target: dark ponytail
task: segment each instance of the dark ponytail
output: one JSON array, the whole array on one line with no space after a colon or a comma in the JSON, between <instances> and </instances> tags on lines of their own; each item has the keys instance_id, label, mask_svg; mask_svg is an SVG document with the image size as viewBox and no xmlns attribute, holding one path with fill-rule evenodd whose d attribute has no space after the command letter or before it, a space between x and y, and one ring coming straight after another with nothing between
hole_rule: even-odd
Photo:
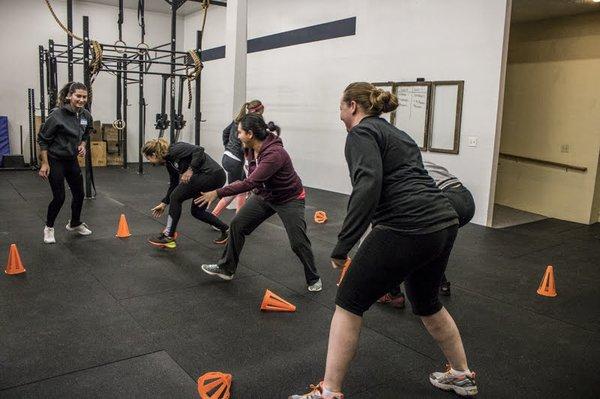
<instances>
[{"instance_id":1,"label":"dark ponytail","mask_svg":"<svg viewBox=\"0 0 600 399\"><path fill-rule=\"evenodd\" d=\"M281 130L279 127L272 122L266 123L261 115L256 113L250 113L243 116L239 122L243 130L247 131L251 131L256 139L260 141L264 141L268 136L270 134L274 134L279 137Z\"/></svg>"},{"instance_id":2,"label":"dark ponytail","mask_svg":"<svg viewBox=\"0 0 600 399\"><path fill-rule=\"evenodd\" d=\"M276 125L275 124L274 122L270 121L267 125L267 130L274 134L278 137L280 137L281 131L280 127Z\"/></svg>"}]
</instances>

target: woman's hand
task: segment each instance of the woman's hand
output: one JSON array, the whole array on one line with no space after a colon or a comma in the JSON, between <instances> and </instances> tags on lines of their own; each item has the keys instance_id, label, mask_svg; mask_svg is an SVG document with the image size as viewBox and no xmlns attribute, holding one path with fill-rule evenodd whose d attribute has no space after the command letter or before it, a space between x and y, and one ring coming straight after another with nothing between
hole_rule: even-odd
<instances>
[{"instance_id":1,"label":"woman's hand","mask_svg":"<svg viewBox=\"0 0 600 399\"><path fill-rule=\"evenodd\" d=\"M158 218L163 214L167 204L161 202L160 204L151 209L153 217Z\"/></svg>"},{"instance_id":2,"label":"woman's hand","mask_svg":"<svg viewBox=\"0 0 600 399\"><path fill-rule=\"evenodd\" d=\"M180 180L181 183L187 184L190 180L193 174L193 173L192 169L189 169L181 175Z\"/></svg>"},{"instance_id":3,"label":"woman's hand","mask_svg":"<svg viewBox=\"0 0 600 399\"><path fill-rule=\"evenodd\" d=\"M195 199L194 198L194 203L199 206L204 206L206 205L208 207L214 201L218 199L217 191L215 190L205 193L201 193L201 196L200 196Z\"/></svg>"},{"instance_id":4,"label":"woman's hand","mask_svg":"<svg viewBox=\"0 0 600 399\"><path fill-rule=\"evenodd\" d=\"M48 178L50 171L50 167L48 163L43 163L40 168L38 175L42 178L46 180Z\"/></svg>"},{"instance_id":5,"label":"woman's hand","mask_svg":"<svg viewBox=\"0 0 600 399\"><path fill-rule=\"evenodd\" d=\"M78 155L81 156L85 156L86 152L86 146L85 142L82 142L78 147Z\"/></svg>"},{"instance_id":6,"label":"woman's hand","mask_svg":"<svg viewBox=\"0 0 600 399\"><path fill-rule=\"evenodd\" d=\"M331 258L331 263L333 268L335 269L339 268L343 268L345 264L347 259L339 259Z\"/></svg>"}]
</instances>

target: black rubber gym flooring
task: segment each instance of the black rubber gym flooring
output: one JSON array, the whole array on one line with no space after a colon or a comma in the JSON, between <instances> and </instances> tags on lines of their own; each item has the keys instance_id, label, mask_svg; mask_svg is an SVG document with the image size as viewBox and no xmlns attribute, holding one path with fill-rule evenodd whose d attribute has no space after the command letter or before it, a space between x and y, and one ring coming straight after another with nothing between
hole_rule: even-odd
<instances>
[{"instance_id":1,"label":"black rubber gym flooring","mask_svg":"<svg viewBox=\"0 0 600 399\"><path fill-rule=\"evenodd\" d=\"M4 268L10 243L17 244L27 272L19 276L0 275L0 398L198 398L196 380L207 371L221 371L233 374L233 399L274 399L301 392L322 378L338 273L329 267L329 256L345 214L346 196L311 188L306 196L309 233L325 289L319 293L307 293L301 265L289 247L285 232L276 216L260 227L247 241L235 279L229 283L211 278L200 270L201 263L217 261L222 248L211 243L217 233L185 212L179 230L181 234L176 251L159 250L146 244L147 237L159 233L164 222L152 219L149 209L160 201L168 185L164 169L147 167L145 176L120 169L95 169L98 197L84 203L83 218L94 232L89 238L72 235L63 228L69 216L68 198L56 224L57 245L44 245L41 239L50 187L31 172L0 172L0 259ZM586 226L550 219L499 231L471 224L460 230L447 273L452 285L452 297L442 299L461 329L471 368L477 372L481 398L600 398L598 371L600 346L600 224ZM443 398L452 396L429 385L427 373L444 368L444 358L410 309L399 310L377 304L366 314L359 352L346 381L345 392L348 399ZM260 313L259 306L267 288L298 306L296 314ZM548 263L554 265L558 296L551 299L535 294ZM126 214L133 237L123 240L114 238L120 213ZM317 209L326 211L330 220L323 226L311 221ZM224 219L230 220L234 211L227 211Z\"/></svg>"}]
</instances>

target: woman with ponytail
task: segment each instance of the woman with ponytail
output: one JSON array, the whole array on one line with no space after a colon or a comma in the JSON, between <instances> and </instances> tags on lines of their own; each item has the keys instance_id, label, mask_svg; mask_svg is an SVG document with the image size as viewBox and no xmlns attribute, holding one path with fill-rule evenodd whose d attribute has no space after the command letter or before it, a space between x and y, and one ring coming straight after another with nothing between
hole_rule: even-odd
<instances>
[{"instance_id":1,"label":"woman with ponytail","mask_svg":"<svg viewBox=\"0 0 600 399\"><path fill-rule=\"evenodd\" d=\"M237 126L243 117L248 113L255 113L262 115L264 111L264 107L261 101L257 100L253 100L242 105L241 109L231 124L226 127L223 131L223 144L225 149L222 160L222 165L227 173L228 185L245 178L244 165L244 155L242 143L238 137ZM214 215L219 216L222 212L233 200L237 198L236 211L237 213L245 203L246 194L238 194L240 195L225 197L220 200L213 210Z\"/></svg>"},{"instance_id":2,"label":"woman with ponytail","mask_svg":"<svg viewBox=\"0 0 600 399\"><path fill-rule=\"evenodd\" d=\"M284 148L279 135L280 129L273 122L267 124L259 113L251 113L242 117L238 126L238 136L244 147L245 157L249 164L248 177L217 190L204 192L194 202L202 206L208 205L215 200L252 191L245 205L236 215L231 223L228 243L221 259L215 264L202 265L203 271L211 275L215 275L225 280L231 280L238 266L239 258L245 242L245 237L250 234L263 222L277 213L285 226L292 249L304 266L305 280L309 291L321 291L322 283L316 269L311 243L306 233L305 210L305 192L300 178L295 171L290 157Z\"/></svg>"},{"instance_id":3,"label":"woman with ponytail","mask_svg":"<svg viewBox=\"0 0 600 399\"><path fill-rule=\"evenodd\" d=\"M50 244L55 243L54 223L65 200L65 192L64 181L66 180L72 194L71 217L65 228L69 231L73 231L85 237L93 232L80 219L84 198L83 179L77 158L78 155L85 155L87 141L93 128L93 117L85 108L88 97L88 89L83 83L75 82L69 82L59 92L57 107L49 114L38 135L38 141L40 146L41 164L39 176L49 181L53 196L47 210L46 225L44 229L44 242Z\"/></svg>"},{"instance_id":4,"label":"woman with ponytail","mask_svg":"<svg viewBox=\"0 0 600 399\"><path fill-rule=\"evenodd\" d=\"M425 169L418 146L406 133L396 128L379 115L397 109L398 101L395 95L364 82L351 83L345 90L340 101L340 117L347 130L345 153L353 189L349 200L346 217L331 257L333 268L343 267L349 253L372 223L373 228L359 248L337 291L335 312L331 324L324 380L306 395L292 395L288 399L343 399L342 384L358 346L363 314L386 292L403 281L414 313L420 317L423 323L442 351L449 366L447 372L435 372L429 375L429 382L439 388L465 396L477 395L476 375L469 370L461 338L454 320L440 302L438 297L441 281L458 229L458 216L452 206Z\"/></svg>"},{"instance_id":5,"label":"woman with ponytail","mask_svg":"<svg viewBox=\"0 0 600 399\"><path fill-rule=\"evenodd\" d=\"M159 218L169 204L169 215L166 229L158 237L150 239L150 243L156 246L172 249L176 248L175 236L182 210L182 203L198 195L202 192L219 188L225 184L225 172L209 155L205 153L204 148L183 142L179 142L169 145L165 139L159 138L146 142L141 151L145 158L154 165L165 165L171 179L167 193L160 203L152 209L153 216ZM217 217L206 210L206 206L197 206L192 201L191 212L194 217L218 229L221 233L220 237L213 241L217 244L224 244L228 237L228 226Z\"/></svg>"}]
</instances>

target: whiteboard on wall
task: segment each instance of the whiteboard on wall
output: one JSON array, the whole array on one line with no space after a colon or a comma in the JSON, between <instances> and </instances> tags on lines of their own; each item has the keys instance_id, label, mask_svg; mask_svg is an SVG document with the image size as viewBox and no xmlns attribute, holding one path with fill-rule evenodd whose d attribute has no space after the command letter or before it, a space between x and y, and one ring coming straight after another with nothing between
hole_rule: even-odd
<instances>
[{"instance_id":1,"label":"whiteboard on wall","mask_svg":"<svg viewBox=\"0 0 600 399\"><path fill-rule=\"evenodd\" d=\"M460 138L460 127L464 82L458 81L456 82L434 82L432 85L432 110L430 120L429 150L435 152L458 153Z\"/></svg>"},{"instance_id":2,"label":"whiteboard on wall","mask_svg":"<svg viewBox=\"0 0 600 399\"><path fill-rule=\"evenodd\" d=\"M396 109L393 122L396 127L409 135L421 149L426 149L426 145L428 141L428 132L430 83L412 83L398 83L395 87L395 93L398 99L398 108Z\"/></svg>"},{"instance_id":3,"label":"whiteboard on wall","mask_svg":"<svg viewBox=\"0 0 600 399\"><path fill-rule=\"evenodd\" d=\"M386 91L393 92L393 82L380 82L378 83L373 83L373 85L381 89ZM381 114L381 117L391 123L391 118L392 113L385 113Z\"/></svg>"}]
</instances>

